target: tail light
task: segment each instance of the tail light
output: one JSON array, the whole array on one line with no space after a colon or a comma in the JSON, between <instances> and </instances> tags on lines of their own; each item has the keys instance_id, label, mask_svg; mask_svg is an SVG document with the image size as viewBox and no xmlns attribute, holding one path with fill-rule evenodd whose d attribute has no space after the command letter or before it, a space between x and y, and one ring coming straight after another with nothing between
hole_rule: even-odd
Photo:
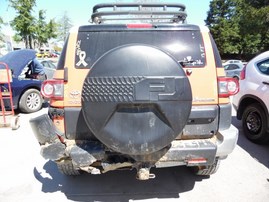
<instances>
[{"instance_id":1,"label":"tail light","mask_svg":"<svg viewBox=\"0 0 269 202\"><path fill-rule=\"evenodd\" d=\"M41 90L41 94L46 98L58 100L62 100L64 96L64 81L62 80L46 80L42 83Z\"/></svg>"},{"instance_id":2,"label":"tail light","mask_svg":"<svg viewBox=\"0 0 269 202\"><path fill-rule=\"evenodd\" d=\"M221 98L226 98L233 95L237 94L239 90L239 84L238 80L234 78L224 77L220 77L218 78L219 96Z\"/></svg>"},{"instance_id":3,"label":"tail light","mask_svg":"<svg viewBox=\"0 0 269 202\"><path fill-rule=\"evenodd\" d=\"M246 75L246 67L245 65L240 73L240 80L244 80Z\"/></svg>"}]
</instances>

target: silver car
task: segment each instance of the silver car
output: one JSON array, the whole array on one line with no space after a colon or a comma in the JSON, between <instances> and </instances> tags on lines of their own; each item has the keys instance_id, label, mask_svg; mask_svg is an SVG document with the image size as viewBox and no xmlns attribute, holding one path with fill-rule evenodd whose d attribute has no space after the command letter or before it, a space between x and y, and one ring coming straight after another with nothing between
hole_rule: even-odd
<instances>
[{"instance_id":1,"label":"silver car","mask_svg":"<svg viewBox=\"0 0 269 202\"><path fill-rule=\"evenodd\" d=\"M224 65L225 72L227 77L230 77L235 78L239 80L241 71L242 71L244 67L243 63L232 63L230 64Z\"/></svg>"},{"instance_id":2,"label":"silver car","mask_svg":"<svg viewBox=\"0 0 269 202\"><path fill-rule=\"evenodd\" d=\"M45 73L46 73L47 79L52 79L55 71L56 70L56 66L52 60L40 60L40 63L43 65Z\"/></svg>"}]
</instances>

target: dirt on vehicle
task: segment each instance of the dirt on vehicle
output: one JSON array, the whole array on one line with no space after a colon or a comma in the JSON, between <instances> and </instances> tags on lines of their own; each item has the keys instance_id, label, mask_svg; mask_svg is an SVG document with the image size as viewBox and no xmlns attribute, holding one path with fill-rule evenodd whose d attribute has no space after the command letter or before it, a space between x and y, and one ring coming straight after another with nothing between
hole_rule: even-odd
<instances>
[{"instance_id":1,"label":"dirt on vehicle","mask_svg":"<svg viewBox=\"0 0 269 202\"><path fill-rule=\"evenodd\" d=\"M156 177L149 170L153 167L164 167L185 165L191 168L197 175L209 175L216 172L220 161L232 152L237 142L238 131L231 123L231 105L228 97L237 93L238 89L238 83L235 79L226 77L216 45L207 28L197 26L186 23L186 13L185 6L181 4L98 4L93 9L92 24L72 29L61 54L53 80L45 81L42 86L42 95L50 99L50 107L48 113L30 121L32 128L41 147L41 154L44 158L52 160L57 164L60 171L68 175L77 175L84 171L94 174L99 174L118 169L137 169L137 179L144 180Z\"/></svg>"}]
</instances>

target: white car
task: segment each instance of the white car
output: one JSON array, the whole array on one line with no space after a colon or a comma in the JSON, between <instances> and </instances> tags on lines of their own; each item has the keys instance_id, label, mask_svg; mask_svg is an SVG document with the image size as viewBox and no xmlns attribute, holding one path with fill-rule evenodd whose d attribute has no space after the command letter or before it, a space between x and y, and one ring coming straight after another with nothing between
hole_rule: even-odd
<instances>
[{"instance_id":1,"label":"white car","mask_svg":"<svg viewBox=\"0 0 269 202\"><path fill-rule=\"evenodd\" d=\"M242 125L244 133L248 139L253 142L261 144L269 142L269 77L269 50L257 56L250 61L241 72L240 85L240 90L238 94L234 96L233 100L233 104L237 112L237 118L242 121Z\"/></svg>"},{"instance_id":2,"label":"white car","mask_svg":"<svg viewBox=\"0 0 269 202\"><path fill-rule=\"evenodd\" d=\"M243 64L241 60L227 60L227 61L223 63L223 66L230 64Z\"/></svg>"}]
</instances>

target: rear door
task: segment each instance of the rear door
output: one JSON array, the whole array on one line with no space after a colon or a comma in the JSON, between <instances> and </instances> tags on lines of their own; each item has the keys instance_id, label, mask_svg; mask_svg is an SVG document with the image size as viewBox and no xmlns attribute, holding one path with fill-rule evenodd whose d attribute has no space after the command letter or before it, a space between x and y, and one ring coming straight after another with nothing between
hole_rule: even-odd
<instances>
[{"instance_id":1,"label":"rear door","mask_svg":"<svg viewBox=\"0 0 269 202\"><path fill-rule=\"evenodd\" d=\"M155 47L171 55L179 62L190 60L185 65L184 70L188 76L191 84L193 97L193 105L213 105L218 104L218 96L216 66L214 54L212 49L211 40L207 31L203 34L197 26L182 27L172 27L159 28L141 29L122 27L117 29L114 27L105 28L101 26L88 26L80 28L77 36L74 35L69 38L69 43L73 43L71 47L76 47L76 49L68 52L67 58L69 58L68 62L75 61L67 65L69 69L69 74L73 74L68 79L68 86L72 86L72 88L67 88L65 92L69 100L65 99L65 106L81 106L80 97L76 96L77 99L73 102L69 99L74 94L81 92L84 79L87 73L98 59L109 51L115 48L126 45L135 44L143 44ZM75 58L75 60L71 60L71 58Z\"/></svg>"},{"instance_id":2,"label":"rear door","mask_svg":"<svg viewBox=\"0 0 269 202\"><path fill-rule=\"evenodd\" d=\"M252 75L251 74L251 78L256 78L256 83L260 86L257 86L257 88L256 92L257 92L259 97L263 100L268 110L269 110L269 74L269 58L267 58L259 62L255 65L259 73L259 77L255 77Z\"/></svg>"}]
</instances>

